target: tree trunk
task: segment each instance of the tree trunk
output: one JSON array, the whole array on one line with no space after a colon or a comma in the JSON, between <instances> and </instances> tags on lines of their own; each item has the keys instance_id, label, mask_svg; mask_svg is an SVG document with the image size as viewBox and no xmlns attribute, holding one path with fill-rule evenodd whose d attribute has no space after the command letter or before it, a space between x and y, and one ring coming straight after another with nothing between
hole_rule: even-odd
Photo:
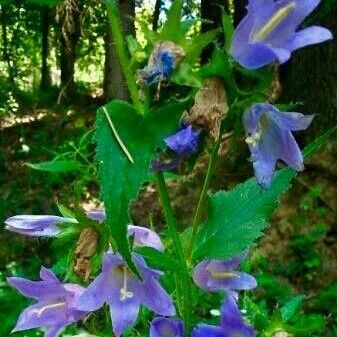
<instances>
[{"instance_id":1,"label":"tree trunk","mask_svg":"<svg viewBox=\"0 0 337 337\"><path fill-rule=\"evenodd\" d=\"M153 31L157 31L159 23L159 20L161 8L163 4L163 0L156 0L155 5L153 16L152 27Z\"/></svg>"},{"instance_id":2,"label":"tree trunk","mask_svg":"<svg viewBox=\"0 0 337 337\"><path fill-rule=\"evenodd\" d=\"M245 15L246 13L246 6L248 2L247 0L235 0L234 3L234 26L236 27L240 22Z\"/></svg>"},{"instance_id":3,"label":"tree trunk","mask_svg":"<svg viewBox=\"0 0 337 337\"><path fill-rule=\"evenodd\" d=\"M7 28L7 19L6 19L9 14L5 5L0 5L1 11L1 18L2 38L2 49L3 59L6 63L7 65L8 75L9 81L12 86L14 86L14 73L10 56L9 45L8 41Z\"/></svg>"},{"instance_id":4,"label":"tree trunk","mask_svg":"<svg viewBox=\"0 0 337 337\"><path fill-rule=\"evenodd\" d=\"M299 102L298 110L307 113L312 113L316 114L313 124L305 134L305 141L309 141L333 126L337 124L337 44L333 41L315 46L311 46L295 52L290 62L281 67L281 81L283 89L282 101L295 102ZM333 32L337 32L337 1L323 3L317 12L311 17L310 24L321 25L327 27Z\"/></svg>"},{"instance_id":5,"label":"tree trunk","mask_svg":"<svg viewBox=\"0 0 337 337\"><path fill-rule=\"evenodd\" d=\"M129 99L129 95L125 80L119 61L116 49L113 40L110 27L107 27L107 32L105 38L105 58L104 81L104 97L106 101L109 101L117 98L127 100ZM134 0L119 0L119 7L123 32L125 37L129 35L135 35L135 30L134 22L135 14L135 4Z\"/></svg>"},{"instance_id":6,"label":"tree trunk","mask_svg":"<svg viewBox=\"0 0 337 337\"><path fill-rule=\"evenodd\" d=\"M42 9L41 12L41 23L42 41L41 58L42 56L41 76L40 89L41 91L45 91L49 88L51 83L50 70L48 65L49 47L48 41L49 33L49 10L47 9Z\"/></svg>"},{"instance_id":7,"label":"tree trunk","mask_svg":"<svg viewBox=\"0 0 337 337\"><path fill-rule=\"evenodd\" d=\"M75 72L76 50L77 45L80 35L80 16L83 5L81 0L67 0L62 6L61 12L62 16L62 31L60 39L61 45L60 67L61 69L61 91L60 95L68 99L72 97L75 93L75 85L74 76Z\"/></svg>"},{"instance_id":8,"label":"tree trunk","mask_svg":"<svg viewBox=\"0 0 337 337\"><path fill-rule=\"evenodd\" d=\"M202 23L201 27L202 33L216 28L222 27L222 8L229 12L229 5L228 0L201 0L201 15ZM202 53L202 63L206 63L213 51L214 46L211 44L206 47Z\"/></svg>"}]
</instances>

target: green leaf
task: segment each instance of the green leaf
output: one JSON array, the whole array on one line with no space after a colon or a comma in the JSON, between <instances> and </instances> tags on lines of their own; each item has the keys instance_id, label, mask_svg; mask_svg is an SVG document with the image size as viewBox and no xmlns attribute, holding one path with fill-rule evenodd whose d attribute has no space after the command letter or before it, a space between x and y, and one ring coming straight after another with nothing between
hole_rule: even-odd
<instances>
[{"instance_id":1,"label":"green leaf","mask_svg":"<svg viewBox=\"0 0 337 337\"><path fill-rule=\"evenodd\" d=\"M63 205L61 204L57 204L57 206L59 210L63 217L72 218L76 219L76 217L75 213Z\"/></svg>"},{"instance_id":2,"label":"green leaf","mask_svg":"<svg viewBox=\"0 0 337 337\"><path fill-rule=\"evenodd\" d=\"M336 132L337 132L337 125L336 125L317 138L311 143L307 146L305 148L303 151L303 154L304 158L307 158L313 155L319 151L322 146L326 144L331 136Z\"/></svg>"},{"instance_id":3,"label":"green leaf","mask_svg":"<svg viewBox=\"0 0 337 337\"><path fill-rule=\"evenodd\" d=\"M63 0L29 0L28 2L29 4L38 5L42 6L55 7L60 4Z\"/></svg>"},{"instance_id":4,"label":"green leaf","mask_svg":"<svg viewBox=\"0 0 337 337\"><path fill-rule=\"evenodd\" d=\"M52 173L62 173L75 172L81 170L81 165L78 161L74 160L55 160L51 161L38 163L26 163L24 164L35 170L51 172Z\"/></svg>"},{"instance_id":5,"label":"green leaf","mask_svg":"<svg viewBox=\"0 0 337 337\"><path fill-rule=\"evenodd\" d=\"M287 327L287 331L292 334L299 337L305 337L309 336L314 333L319 332L323 330L325 324L325 320L323 316L318 314L311 314L309 315L308 315L297 317L294 325Z\"/></svg>"},{"instance_id":6,"label":"green leaf","mask_svg":"<svg viewBox=\"0 0 337 337\"><path fill-rule=\"evenodd\" d=\"M298 296L297 296L288 302L280 309L282 318L283 321L286 322L292 319L294 316L300 309L302 307L305 296L301 295L300 295Z\"/></svg>"},{"instance_id":7,"label":"green leaf","mask_svg":"<svg viewBox=\"0 0 337 337\"><path fill-rule=\"evenodd\" d=\"M174 0L170 8L165 24L164 24L160 33L160 39L164 40L168 40L179 44L184 37L184 27L181 22L183 5L184 1L182 0Z\"/></svg>"},{"instance_id":8,"label":"green leaf","mask_svg":"<svg viewBox=\"0 0 337 337\"><path fill-rule=\"evenodd\" d=\"M224 32L225 38L225 49L228 53L230 51L233 33L234 33L234 26L231 18L224 9L223 13L222 18Z\"/></svg>"},{"instance_id":9,"label":"green leaf","mask_svg":"<svg viewBox=\"0 0 337 337\"><path fill-rule=\"evenodd\" d=\"M173 258L165 253L160 252L150 247L141 247L134 249L138 252L143 256L148 264L153 268L154 268L165 271L177 272L181 268L178 262Z\"/></svg>"},{"instance_id":10,"label":"green leaf","mask_svg":"<svg viewBox=\"0 0 337 337\"><path fill-rule=\"evenodd\" d=\"M263 190L257 184L255 178L250 179L243 183L238 185L232 190L227 192L223 191L214 194L210 197L208 218L201 229L198 234L194 255L194 259L210 258L217 259L226 259L241 253L247 248L253 244L256 239L263 235L263 231L268 225L267 220L278 205L281 194L288 190L291 185L291 181L295 174L294 170L288 169L283 169L276 173L272 187L268 190Z\"/></svg>"},{"instance_id":11,"label":"green leaf","mask_svg":"<svg viewBox=\"0 0 337 337\"><path fill-rule=\"evenodd\" d=\"M130 266L135 271L131 258L129 243L127 237L127 225L130 221L128 210L130 202L137 197L138 191L144 183L150 180L150 162L155 156L156 149L164 145L163 139L173 133L178 127L181 116L189 102L168 104L163 108L150 112L144 116L137 114L133 106L125 102L116 100L98 110L96 124L97 158L99 166L99 173L102 189L102 195L107 215L107 222L111 236L114 240L119 251L124 257Z\"/></svg>"}]
</instances>

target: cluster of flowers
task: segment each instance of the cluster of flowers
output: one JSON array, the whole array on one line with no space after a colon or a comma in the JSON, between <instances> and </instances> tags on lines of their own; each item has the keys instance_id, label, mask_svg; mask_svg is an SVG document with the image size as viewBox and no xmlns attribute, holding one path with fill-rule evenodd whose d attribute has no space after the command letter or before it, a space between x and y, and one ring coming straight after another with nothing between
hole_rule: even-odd
<instances>
[{"instance_id":1,"label":"cluster of flowers","mask_svg":"<svg viewBox=\"0 0 337 337\"><path fill-rule=\"evenodd\" d=\"M45 337L56 337L65 326L84 318L87 314L100 308L106 303L110 306L111 319L114 333L117 337L136 323L140 305L144 305L160 316L151 321L150 337L182 337L184 333L183 322L177 318L168 318L176 315L175 307L170 296L159 282L162 272L149 268L141 255L133 252L133 258L139 270L141 280L132 274L120 255L110 250L104 253L101 272L86 289L76 284L62 284L50 270L42 268L40 272L41 281L32 281L16 277L7 278L9 283L25 296L38 301L24 310L20 316L14 331L18 331L40 327L47 328ZM247 14L234 32L231 51L232 57L245 68L256 69L274 62L283 63L289 59L293 51L308 45L323 42L332 38L330 31L321 27L311 27L297 31L299 24L319 5L319 0L250 0ZM301 171L303 167L303 160L301 152L291 132L306 129L314 117L294 112L282 112L268 102L253 105L242 117L257 182L266 189L271 185L277 160L281 159L294 170ZM245 257L245 253L228 261L206 260L199 263L193 270L193 281L203 290L212 292L219 291L224 292L225 296L221 311L221 326L212 326L204 324L197 325L192 332L192 337L231 337L235 336L252 337L256 335L254 329L245 323L237 304L238 291L256 288L256 280L251 276L236 270ZM139 72L143 83L148 85L169 79L183 54L181 50L172 50L172 44L162 42L154 51L147 66ZM60 224L65 223L75 223L76 219L53 216L29 216L23 215L9 218L6 222L7 229L20 234L35 236L57 236L61 233ZM178 133L165 139L166 144L177 156L170 162L153 161L152 166L153 170L168 170L176 167L190 155L197 152L199 132L190 125L185 125ZM133 237L134 245L147 246L162 251L163 247L159 235L147 228L130 225L127 232ZM87 216L102 223L105 218L104 212L91 212Z\"/></svg>"},{"instance_id":2,"label":"cluster of flowers","mask_svg":"<svg viewBox=\"0 0 337 337\"><path fill-rule=\"evenodd\" d=\"M105 303L109 304L113 330L116 336L120 336L136 322L141 304L145 306L160 316L151 321L150 337L183 337L183 322L178 319L167 318L175 316L176 312L173 302L170 296L159 283L159 279L164 273L149 267L141 255L133 252L133 258L141 275L141 280L131 273L127 265L119 254L110 250L103 255L102 271L86 289L77 284L61 283L51 270L42 267L40 273L41 281L32 281L17 277L8 277L8 283L22 294L27 297L37 300L37 303L30 306L22 312L13 331L19 331L40 327L47 328L45 337L55 337L68 325L82 319L90 312L100 309ZM201 261L194 269L193 276L194 283L206 291L225 291L226 297L221 312L221 327L216 327L203 324L198 325L192 332L192 336L196 337L209 336L220 336L223 331L231 332L229 336L240 334L248 337L255 336L254 329L245 324L236 302L237 298L237 291L256 288L256 281L252 276L235 270L246 256L242 255L228 261L210 260ZM23 215L12 217L6 220L6 229L18 233L31 236L56 236L61 233L60 224L65 223L75 223L77 219L54 216L35 216ZM162 252L164 247L159 236L153 231L144 227L128 225L128 234L133 237L134 245L151 247ZM105 221L105 213L101 211L93 211L87 213L88 218L101 222Z\"/></svg>"}]
</instances>

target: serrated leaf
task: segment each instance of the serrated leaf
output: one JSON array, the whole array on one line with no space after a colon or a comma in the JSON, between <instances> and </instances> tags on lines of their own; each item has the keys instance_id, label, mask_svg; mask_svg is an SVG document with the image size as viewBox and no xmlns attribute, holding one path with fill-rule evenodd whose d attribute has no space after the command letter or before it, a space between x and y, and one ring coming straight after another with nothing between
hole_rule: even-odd
<instances>
[{"instance_id":1,"label":"serrated leaf","mask_svg":"<svg viewBox=\"0 0 337 337\"><path fill-rule=\"evenodd\" d=\"M257 184L255 178L250 179L243 183L238 185L232 190L227 192L221 191L210 196L208 218L202 227L198 234L194 255L194 259L210 258L215 259L226 259L239 254L253 244L256 239L263 235L263 230L268 226L267 220L278 205L281 194L288 190L292 179L295 175L294 171L290 169L283 169L276 173L273 184L269 190L263 190Z\"/></svg>"},{"instance_id":2,"label":"serrated leaf","mask_svg":"<svg viewBox=\"0 0 337 337\"><path fill-rule=\"evenodd\" d=\"M129 243L127 237L127 225L130 221L128 210L130 202L135 199L141 186L150 179L150 162L154 158L156 149L164 145L163 139L173 133L178 127L181 116L187 106L188 102L172 104L168 104L163 108L150 112L144 116L137 114L134 108L126 102L116 100L98 110L96 124L97 159L99 166L99 173L102 189L102 195L104 202L110 234L114 240L119 251L124 257L130 266L136 271L132 263ZM110 122L113 123L114 132L111 128ZM110 120L107 119L107 113Z\"/></svg>"},{"instance_id":3,"label":"serrated leaf","mask_svg":"<svg viewBox=\"0 0 337 337\"><path fill-rule=\"evenodd\" d=\"M55 160L51 161L38 163L26 163L24 164L35 170L51 172L52 173L64 173L75 172L81 170L81 165L78 161L74 160Z\"/></svg>"},{"instance_id":4,"label":"serrated leaf","mask_svg":"<svg viewBox=\"0 0 337 337\"><path fill-rule=\"evenodd\" d=\"M297 296L288 302L280 309L282 318L283 321L286 322L292 319L294 316L300 309L302 307L305 296L301 295L300 295L298 296Z\"/></svg>"},{"instance_id":5,"label":"serrated leaf","mask_svg":"<svg viewBox=\"0 0 337 337\"><path fill-rule=\"evenodd\" d=\"M140 253L145 259L149 266L153 268L165 271L177 272L181 268L179 264L180 263L177 263L175 259L165 253L163 253L150 247L138 247L140 248L136 248L136 251Z\"/></svg>"}]
</instances>

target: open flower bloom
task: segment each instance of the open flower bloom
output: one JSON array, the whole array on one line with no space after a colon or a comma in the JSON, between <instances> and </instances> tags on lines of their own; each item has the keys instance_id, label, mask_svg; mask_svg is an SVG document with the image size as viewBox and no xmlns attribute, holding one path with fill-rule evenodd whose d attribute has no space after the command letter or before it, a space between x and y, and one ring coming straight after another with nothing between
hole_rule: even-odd
<instances>
[{"instance_id":1,"label":"open flower bloom","mask_svg":"<svg viewBox=\"0 0 337 337\"><path fill-rule=\"evenodd\" d=\"M163 41L156 44L152 53L149 59L148 65L144 69L138 70L138 77L140 82L149 85L162 81L168 80L172 74L177 65L181 59L185 54L182 48L169 41Z\"/></svg>"},{"instance_id":2,"label":"open flower bloom","mask_svg":"<svg viewBox=\"0 0 337 337\"><path fill-rule=\"evenodd\" d=\"M160 238L158 234L150 229L146 227L132 225L128 225L128 235L133 237L133 242L134 246L142 247L144 246L153 248L159 251L164 251L164 247ZM96 221L103 222L106 220L106 215L104 210L92 210L86 213L87 217L91 219Z\"/></svg>"},{"instance_id":3,"label":"open flower bloom","mask_svg":"<svg viewBox=\"0 0 337 337\"><path fill-rule=\"evenodd\" d=\"M200 324L194 329L192 333L192 337L253 337L256 335L255 330L250 326L246 324L237 305L235 298L233 296L229 295L224 302L221 311L221 319L220 326L215 326L204 324Z\"/></svg>"},{"instance_id":4,"label":"open flower bloom","mask_svg":"<svg viewBox=\"0 0 337 337\"><path fill-rule=\"evenodd\" d=\"M158 317L154 319L153 319L150 326L150 337L183 337L184 335L183 330L184 332L183 324L182 320L178 319L174 319L163 317Z\"/></svg>"},{"instance_id":5,"label":"open flower bloom","mask_svg":"<svg viewBox=\"0 0 337 337\"><path fill-rule=\"evenodd\" d=\"M240 263L242 262L246 255L244 254L238 257L235 257L227 261L217 260L205 260L201 262L194 268L193 275L193 280L198 286L206 291L214 292L217 291L225 291L229 293L235 292L241 290L249 290L255 288L257 285L255 278L247 273L236 271Z\"/></svg>"},{"instance_id":6,"label":"open flower bloom","mask_svg":"<svg viewBox=\"0 0 337 337\"><path fill-rule=\"evenodd\" d=\"M81 286L74 284L62 284L54 274L49 269L42 267L40 273L41 281L31 281L26 279L15 277L11 277L7 279L8 283L26 297L36 299L37 303L26 308L21 314L13 331L14 332L42 327L47 328L45 337L56 337L66 326L84 318L86 312L78 310L74 305L84 290Z\"/></svg>"},{"instance_id":7,"label":"open flower bloom","mask_svg":"<svg viewBox=\"0 0 337 337\"><path fill-rule=\"evenodd\" d=\"M193 129L192 124L184 127L174 135L168 137L164 140L167 147L175 153L176 157L169 162L164 162L157 160L152 161L152 169L155 171L166 171L174 169L178 167L182 161L191 155L197 152L198 146L199 132L194 130Z\"/></svg>"},{"instance_id":8,"label":"open flower bloom","mask_svg":"<svg viewBox=\"0 0 337 337\"><path fill-rule=\"evenodd\" d=\"M94 311L102 307L106 301L110 307L110 311L113 329L116 336L119 336L136 322L139 310L141 304L160 315L167 316L171 316L175 315L175 309L171 298L167 292L159 284L158 279L163 273L149 268L146 264L144 260L140 255L134 254L134 259L143 280L140 280L131 273L119 254L108 251L104 256L103 260L102 271L84 292L77 303L77 307L81 310L90 311Z\"/></svg>"},{"instance_id":9,"label":"open flower bloom","mask_svg":"<svg viewBox=\"0 0 337 337\"><path fill-rule=\"evenodd\" d=\"M292 134L292 131L304 130L309 126L313 119L314 115L304 115L300 113L292 112L281 112L274 106L270 104L264 103L254 105L243 117L243 121L247 138L246 141L249 146L255 174L257 181L262 187L267 188L271 186L277 160L280 159L296 171L302 171L304 168L302 154Z\"/></svg>"},{"instance_id":10,"label":"open flower bloom","mask_svg":"<svg viewBox=\"0 0 337 337\"><path fill-rule=\"evenodd\" d=\"M310 45L320 43L333 38L331 32L327 29L317 26L313 26L297 31L298 27L304 20L318 5L320 1L316 0L250 0L247 8L248 12L236 29L233 38L231 49L231 54L243 67L255 69L271 63L277 61L282 64L290 58L292 51Z\"/></svg>"},{"instance_id":11,"label":"open flower bloom","mask_svg":"<svg viewBox=\"0 0 337 337\"><path fill-rule=\"evenodd\" d=\"M19 215L8 218L5 222L6 226L5 228L10 231L21 234L31 236L57 236L61 231L57 225L64 223L77 223L76 219L50 215Z\"/></svg>"}]
</instances>

